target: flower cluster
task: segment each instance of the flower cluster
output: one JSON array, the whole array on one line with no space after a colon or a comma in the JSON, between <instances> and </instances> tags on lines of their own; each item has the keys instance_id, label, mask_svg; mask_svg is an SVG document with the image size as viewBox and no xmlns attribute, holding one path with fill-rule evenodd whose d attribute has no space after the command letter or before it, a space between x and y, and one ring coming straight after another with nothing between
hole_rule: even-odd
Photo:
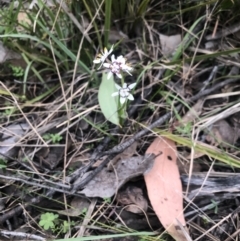
<instances>
[{"instance_id":1,"label":"flower cluster","mask_svg":"<svg viewBox=\"0 0 240 241\"><path fill-rule=\"evenodd\" d=\"M96 59L93 62L96 64L100 64L99 68L98 69L102 67L103 65L107 70L108 68L109 72L107 76L107 80L108 79L112 78L110 77L115 74L118 78L122 79L122 73L125 72L131 75L131 73L130 72L134 69L126 62L126 58L125 58L121 55L116 58L114 54L111 55L111 61L108 60L108 56L112 53L113 49L113 45L109 51L105 48L104 49L101 53L97 55ZM130 84L128 87L126 83L124 83L122 87L116 84L115 85L118 91L118 92L113 93L112 96L120 95L120 104L124 104L127 99L132 100L134 100L134 96L129 92L135 87L136 83Z\"/></svg>"}]
</instances>

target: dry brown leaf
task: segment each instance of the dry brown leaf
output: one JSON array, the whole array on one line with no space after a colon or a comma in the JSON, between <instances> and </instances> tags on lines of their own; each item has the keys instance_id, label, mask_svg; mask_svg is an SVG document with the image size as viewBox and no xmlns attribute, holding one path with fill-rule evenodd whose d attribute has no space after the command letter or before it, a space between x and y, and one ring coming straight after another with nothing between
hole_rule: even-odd
<instances>
[{"instance_id":1,"label":"dry brown leaf","mask_svg":"<svg viewBox=\"0 0 240 241\"><path fill-rule=\"evenodd\" d=\"M97 197L108 198L114 195L118 190L121 187L128 181L135 177L142 175L147 170L151 169L153 164L154 155L147 155L141 156L133 157L119 161L115 167L114 171L110 171L105 168L98 174L89 182L87 184L82 191L78 192L84 194L88 197ZM90 174L86 173L82 178L83 179ZM81 178L79 181L81 182Z\"/></svg>"},{"instance_id":2,"label":"dry brown leaf","mask_svg":"<svg viewBox=\"0 0 240 241\"><path fill-rule=\"evenodd\" d=\"M181 120L181 124L186 124L190 122L192 122L198 118L201 113L204 101L203 99L199 99L195 105L185 114Z\"/></svg>"},{"instance_id":3,"label":"dry brown leaf","mask_svg":"<svg viewBox=\"0 0 240 241\"><path fill-rule=\"evenodd\" d=\"M176 147L174 142L166 138L160 137L162 138L157 137L152 143L147 150L146 153L152 153L156 155L156 157L152 169L144 174L145 182L147 187L148 193L149 198L153 208L159 219L162 224L168 232L174 238L179 241L185 241L187 240L185 236L181 230L179 223L183 226L185 226L185 221L183 213L183 205L182 184L181 184L179 171L177 165L177 152ZM158 154L162 152L159 156Z\"/></svg>"},{"instance_id":4,"label":"dry brown leaf","mask_svg":"<svg viewBox=\"0 0 240 241\"><path fill-rule=\"evenodd\" d=\"M223 147L230 147L230 145L234 145L239 137L240 132L239 129L236 129L230 126L227 121L223 120L220 120L216 122L208 129L210 129L210 133L206 136L206 140L212 145L220 145Z\"/></svg>"},{"instance_id":5,"label":"dry brown leaf","mask_svg":"<svg viewBox=\"0 0 240 241\"><path fill-rule=\"evenodd\" d=\"M111 29L109 33L109 41L111 44L115 44L118 41L122 40L123 42L129 39L128 36L121 31L117 31L116 29Z\"/></svg>"},{"instance_id":6,"label":"dry brown leaf","mask_svg":"<svg viewBox=\"0 0 240 241\"><path fill-rule=\"evenodd\" d=\"M29 129L29 127L28 123L22 123L20 124L12 124L10 125L5 127L1 126L0 129L0 136L1 134L0 143L1 141L0 150L0 158L4 158L8 157L10 158L14 158L17 154L19 147L17 147L17 144L20 139L26 134Z\"/></svg>"},{"instance_id":7,"label":"dry brown leaf","mask_svg":"<svg viewBox=\"0 0 240 241\"><path fill-rule=\"evenodd\" d=\"M160 34L159 37L160 37L160 41L162 50L162 52L165 56L169 56L169 55L173 54L176 49L181 42L181 36L180 34L168 36L166 35Z\"/></svg>"},{"instance_id":8,"label":"dry brown leaf","mask_svg":"<svg viewBox=\"0 0 240 241\"><path fill-rule=\"evenodd\" d=\"M65 147L59 146L57 143L55 146L53 144L50 148L48 147L42 147L36 154L36 158L37 156L40 161L40 163L52 170L57 167L62 160L65 152L65 148L68 150L71 147L72 143L70 136L68 139L67 145L66 143ZM64 140L60 141L62 142L62 143L66 141Z\"/></svg>"},{"instance_id":9,"label":"dry brown leaf","mask_svg":"<svg viewBox=\"0 0 240 241\"><path fill-rule=\"evenodd\" d=\"M191 65L187 63L183 63L182 68L182 76L181 76L183 80L183 82L184 86L187 82L191 82L191 77L195 75L196 71L196 70L194 67L193 69Z\"/></svg>"},{"instance_id":10,"label":"dry brown leaf","mask_svg":"<svg viewBox=\"0 0 240 241\"><path fill-rule=\"evenodd\" d=\"M143 211L146 212L148 207L148 203L144 196L143 195L142 189L138 188L139 187L129 185L125 190L123 190L119 191L119 192L116 199L118 203L125 205L128 205L125 210L134 213L142 213Z\"/></svg>"},{"instance_id":11,"label":"dry brown leaf","mask_svg":"<svg viewBox=\"0 0 240 241\"><path fill-rule=\"evenodd\" d=\"M27 13L25 12L19 12L17 16L18 22L21 24L31 26L32 24L32 22L29 18Z\"/></svg>"},{"instance_id":12,"label":"dry brown leaf","mask_svg":"<svg viewBox=\"0 0 240 241\"><path fill-rule=\"evenodd\" d=\"M138 143L135 141L134 143L127 148L121 153L120 153L114 158L109 162L108 166L108 170L113 170L113 166L115 166L118 161L121 160L129 158L133 156L136 152L137 147Z\"/></svg>"},{"instance_id":13,"label":"dry brown leaf","mask_svg":"<svg viewBox=\"0 0 240 241\"><path fill-rule=\"evenodd\" d=\"M195 162L192 163L188 161L180 161L178 158L177 163L179 171L180 174L185 173L189 173L189 170L192 169L192 172L200 172L201 170L201 165L199 163ZM184 154L189 156L187 156L190 160L192 159L188 157L191 157L191 154L187 155L189 154L185 152L185 153L180 154L185 158ZM194 153L194 158L195 156L195 151Z\"/></svg>"},{"instance_id":14,"label":"dry brown leaf","mask_svg":"<svg viewBox=\"0 0 240 241\"><path fill-rule=\"evenodd\" d=\"M55 212L58 212L59 214L66 215L72 217L76 217L80 215L89 208L90 203L89 202L86 198L78 197L74 197L72 201L71 202L71 208L70 208L66 210L60 210Z\"/></svg>"},{"instance_id":15,"label":"dry brown leaf","mask_svg":"<svg viewBox=\"0 0 240 241\"><path fill-rule=\"evenodd\" d=\"M0 63L3 63L8 60L13 59L17 59L17 60L21 59L21 55L9 49L5 46L3 44L1 40L0 43Z\"/></svg>"}]
</instances>

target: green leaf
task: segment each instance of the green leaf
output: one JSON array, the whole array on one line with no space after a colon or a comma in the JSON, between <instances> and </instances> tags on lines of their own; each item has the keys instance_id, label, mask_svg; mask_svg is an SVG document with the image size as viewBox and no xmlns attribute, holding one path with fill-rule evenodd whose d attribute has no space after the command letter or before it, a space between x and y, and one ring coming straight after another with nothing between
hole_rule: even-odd
<instances>
[{"instance_id":1,"label":"green leaf","mask_svg":"<svg viewBox=\"0 0 240 241\"><path fill-rule=\"evenodd\" d=\"M58 217L59 216L52 213L47 212L47 213L41 215L40 221L39 224L41 226L46 230L51 229L49 228L53 228L55 227L55 223L54 222Z\"/></svg>"},{"instance_id":2,"label":"green leaf","mask_svg":"<svg viewBox=\"0 0 240 241\"><path fill-rule=\"evenodd\" d=\"M0 159L0 169L6 168L7 167L6 163L7 165L7 161L1 158Z\"/></svg>"},{"instance_id":3,"label":"green leaf","mask_svg":"<svg viewBox=\"0 0 240 241\"><path fill-rule=\"evenodd\" d=\"M103 73L102 80L99 90L98 97L99 104L102 112L106 119L113 123L114 124L119 125L118 106L118 96L114 97L112 97L112 93L117 92L114 80L112 75L111 78L107 79L107 74L105 73Z\"/></svg>"}]
</instances>

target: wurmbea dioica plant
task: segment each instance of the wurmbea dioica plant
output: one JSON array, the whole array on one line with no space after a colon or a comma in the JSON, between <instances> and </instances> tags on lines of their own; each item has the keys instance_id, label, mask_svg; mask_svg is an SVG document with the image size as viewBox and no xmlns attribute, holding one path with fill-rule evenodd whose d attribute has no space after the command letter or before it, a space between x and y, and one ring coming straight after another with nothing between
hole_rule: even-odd
<instances>
[{"instance_id":1,"label":"wurmbea dioica plant","mask_svg":"<svg viewBox=\"0 0 240 241\"><path fill-rule=\"evenodd\" d=\"M100 64L99 68L103 67L108 71L103 73L102 80L99 90L98 97L99 102L102 112L107 119L113 123L117 125L121 125L121 120L126 118L126 114L127 100L135 100L131 93L132 89L137 85L134 83L127 85L124 80L124 73L131 75L131 71L134 69L126 62L126 58L121 55L116 58L114 54L111 55L111 60L108 59L113 50L113 45L109 51L105 48L101 53L97 55L93 62L96 64ZM121 80L121 86L115 83L114 78L115 76Z\"/></svg>"}]
</instances>

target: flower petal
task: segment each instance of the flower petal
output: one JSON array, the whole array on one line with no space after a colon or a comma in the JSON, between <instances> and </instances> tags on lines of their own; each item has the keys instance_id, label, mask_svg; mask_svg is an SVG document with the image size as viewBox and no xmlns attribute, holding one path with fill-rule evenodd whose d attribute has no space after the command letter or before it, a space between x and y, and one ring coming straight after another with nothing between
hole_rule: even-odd
<instances>
[{"instance_id":1,"label":"flower petal","mask_svg":"<svg viewBox=\"0 0 240 241\"><path fill-rule=\"evenodd\" d=\"M115 45L112 45L108 53L109 56L113 50L114 46Z\"/></svg>"},{"instance_id":2,"label":"flower petal","mask_svg":"<svg viewBox=\"0 0 240 241\"><path fill-rule=\"evenodd\" d=\"M124 83L122 88L125 89L127 88L127 84L125 83Z\"/></svg>"},{"instance_id":3,"label":"flower petal","mask_svg":"<svg viewBox=\"0 0 240 241\"><path fill-rule=\"evenodd\" d=\"M114 94L113 92L111 96L114 97L119 95L119 92L114 92Z\"/></svg>"},{"instance_id":4,"label":"flower petal","mask_svg":"<svg viewBox=\"0 0 240 241\"><path fill-rule=\"evenodd\" d=\"M133 83L128 86L129 89L133 89L136 85L136 83Z\"/></svg>"},{"instance_id":5,"label":"flower petal","mask_svg":"<svg viewBox=\"0 0 240 241\"><path fill-rule=\"evenodd\" d=\"M128 71L132 71L133 69L131 66L127 65L125 65L125 69Z\"/></svg>"},{"instance_id":6,"label":"flower petal","mask_svg":"<svg viewBox=\"0 0 240 241\"><path fill-rule=\"evenodd\" d=\"M106 68L110 68L111 64L107 63L103 63L103 66Z\"/></svg>"},{"instance_id":7,"label":"flower petal","mask_svg":"<svg viewBox=\"0 0 240 241\"><path fill-rule=\"evenodd\" d=\"M104 56L108 56L109 53L106 47L104 47L104 52L103 50Z\"/></svg>"},{"instance_id":8,"label":"flower petal","mask_svg":"<svg viewBox=\"0 0 240 241\"><path fill-rule=\"evenodd\" d=\"M122 87L115 83L115 86L119 91Z\"/></svg>"},{"instance_id":9,"label":"flower petal","mask_svg":"<svg viewBox=\"0 0 240 241\"><path fill-rule=\"evenodd\" d=\"M120 102L123 106L124 102L125 104L126 98L120 97Z\"/></svg>"},{"instance_id":10,"label":"flower petal","mask_svg":"<svg viewBox=\"0 0 240 241\"><path fill-rule=\"evenodd\" d=\"M128 97L126 97L130 100L134 100L134 99L133 95L129 93Z\"/></svg>"},{"instance_id":11,"label":"flower petal","mask_svg":"<svg viewBox=\"0 0 240 241\"><path fill-rule=\"evenodd\" d=\"M116 73L117 77L121 79L122 77L123 76L119 73Z\"/></svg>"},{"instance_id":12,"label":"flower petal","mask_svg":"<svg viewBox=\"0 0 240 241\"><path fill-rule=\"evenodd\" d=\"M128 71L125 70L124 72L128 73L131 77L133 75Z\"/></svg>"},{"instance_id":13,"label":"flower petal","mask_svg":"<svg viewBox=\"0 0 240 241\"><path fill-rule=\"evenodd\" d=\"M130 75L133 75L129 72L133 70L133 68L127 65L123 65L125 66L122 66L122 70L126 72Z\"/></svg>"},{"instance_id":14,"label":"flower petal","mask_svg":"<svg viewBox=\"0 0 240 241\"><path fill-rule=\"evenodd\" d=\"M111 60L113 63L116 59L115 60L115 55L113 55L115 54L111 55Z\"/></svg>"},{"instance_id":15,"label":"flower petal","mask_svg":"<svg viewBox=\"0 0 240 241\"><path fill-rule=\"evenodd\" d=\"M125 65L126 59L121 55L117 57L117 62L123 65Z\"/></svg>"},{"instance_id":16,"label":"flower petal","mask_svg":"<svg viewBox=\"0 0 240 241\"><path fill-rule=\"evenodd\" d=\"M93 60L93 63L97 64L101 63L101 59L97 59Z\"/></svg>"}]
</instances>

